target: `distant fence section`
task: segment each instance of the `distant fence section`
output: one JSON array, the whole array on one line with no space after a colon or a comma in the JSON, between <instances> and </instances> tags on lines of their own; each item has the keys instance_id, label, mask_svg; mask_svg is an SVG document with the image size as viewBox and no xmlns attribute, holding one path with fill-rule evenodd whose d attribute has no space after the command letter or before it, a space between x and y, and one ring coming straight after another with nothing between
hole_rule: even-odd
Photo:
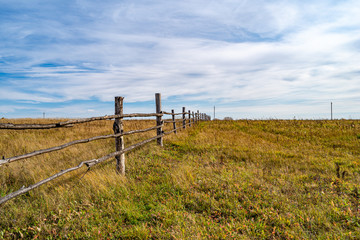
<instances>
[{"instance_id":1,"label":"distant fence section","mask_svg":"<svg viewBox=\"0 0 360 240\"><path fill-rule=\"evenodd\" d=\"M62 145L36 151L22 155L8 158L4 158L0 160L0 166L35 156L60 150L74 145L102 139L115 138L115 151L107 155L100 158L84 161L78 165L61 171L41 181L26 187L20 189L5 196L0 198L0 205L16 197L55 179L63 175L76 170L84 166L90 167L103 162L111 158L115 157L116 161L116 171L118 174L125 175L125 153L152 141L157 140L158 145L163 146L163 136L173 133L177 133L178 130L193 126L200 121L212 120L210 116L204 113L200 113L198 109L196 112L189 110L187 112L184 106L181 113L175 113L174 109L170 112L162 111L161 104L161 93L155 93L156 113L141 113L123 114L123 97L115 97L115 113L114 115L70 120L51 124L22 124L0 123L0 129L11 129L15 130L36 129L45 129L66 127L70 127L76 124L102 120L107 120L114 119L113 128L114 134L100 136L96 136L91 138L72 141ZM134 130L125 132L123 130L123 118L137 118L144 117L156 117L156 126L145 129ZM150 138L125 148L123 136L156 130L156 136ZM163 131L164 124L172 124L172 130L167 132ZM171 120L164 121L163 118L166 115L171 115ZM181 116L181 119L175 117L178 115ZM180 122L180 126L176 125Z\"/></svg>"}]
</instances>

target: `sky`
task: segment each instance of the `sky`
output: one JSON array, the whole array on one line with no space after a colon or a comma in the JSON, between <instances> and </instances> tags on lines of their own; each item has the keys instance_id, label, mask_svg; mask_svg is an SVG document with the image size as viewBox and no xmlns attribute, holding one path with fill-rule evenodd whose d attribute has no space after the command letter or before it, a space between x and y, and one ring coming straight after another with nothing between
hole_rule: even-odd
<instances>
[{"instance_id":1,"label":"sky","mask_svg":"<svg viewBox=\"0 0 360 240\"><path fill-rule=\"evenodd\" d=\"M155 112L154 93L162 93L162 110L181 112L182 106L194 111L199 110L212 116L216 105L216 118L231 117L235 119L330 119L330 107L333 102L334 118L360 119L360 1L356 0L248 0L184 0L180 1L168 0L51 0L0 0L0 118L39 118L45 116L51 118L72 118L110 115L114 113L114 96L124 96L124 113L142 112L146 113Z\"/></svg>"}]
</instances>

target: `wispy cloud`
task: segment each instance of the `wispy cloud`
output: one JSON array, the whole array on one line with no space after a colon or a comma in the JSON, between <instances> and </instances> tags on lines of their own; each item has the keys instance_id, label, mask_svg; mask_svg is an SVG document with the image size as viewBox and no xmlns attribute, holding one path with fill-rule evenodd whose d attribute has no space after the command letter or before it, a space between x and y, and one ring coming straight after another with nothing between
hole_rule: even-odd
<instances>
[{"instance_id":1,"label":"wispy cloud","mask_svg":"<svg viewBox=\"0 0 360 240\"><path fill-rule=\"evenodd\" d=\"M209 112L214 104L222 106L222 116L242 117L246 111L248 116L267 117L293 117L295 108L298 117L325 116L328 111L326 107L331 100L342 106L338 117L348 117L350 112L354 118L359 108L353 103L359 100L358 93L360 89L359 73L360 47L360 3L356 1L287 1L283 0L267 1L262 0L250 1L154 1L107 1L97 2L84 0L55 2L35 1L1 1L0 15L0 81L2 85L0 92L0 109L10 116L19 116L3 104L16 105L20 101L36 101L44 112L50 104L73 104L74 109L83 101L98 102L102 108L87 106L91 111L73 110L80 115L103 113L103 103L109 102L109 110L114 96L123 94L128 102L152 102L154 92L162 92L165 98L175 104L179 102L192 102L191 106L206 108ZM64 115L70 110L60 107L56 116ZM242 104L250 101L257 104L251 107ZM30 111L21 111L26 115ZM251 109L258 109L261 114Z\"/></svg>"}]
</instances>

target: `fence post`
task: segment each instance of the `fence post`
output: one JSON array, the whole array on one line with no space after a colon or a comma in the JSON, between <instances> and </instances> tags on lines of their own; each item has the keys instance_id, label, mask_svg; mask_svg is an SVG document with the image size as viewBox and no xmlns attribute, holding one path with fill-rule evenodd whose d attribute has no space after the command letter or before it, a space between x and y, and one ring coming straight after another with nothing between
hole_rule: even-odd
<instances>
[{"instance_id":1,"label":"fence post","mask_svg":"<svg viewBox=\"0 0 360 240\"><path fill-rule=\"evenodd\" d=\"M183 107L182 110L183 116L182 114L183 122L183 129L187 128L186 127L185 113L186 109L185 111L185 107Z\"/></svg>"},{"instance_id":2,"label":"fence post","mask_svg":"<svg viewBox=\"0 0 360 240\"><path fill-rule=\"evenodd\" d=\"M200 119L200 114L198 109L197 111L197 120L199 123Z\"/></svg>"},{"instance_id":3,"label":"fence post","mask_svg":"<svg viewBox=\"0 0 360 240\"><path fill-rule=\"evenodd\" d=\"M174 113L174 109L172 109L171 112L172 112L172 116L173 126L175 134L177 133L176 126L175 117Z\"/></svg>"},{"instance_id":4,"label":"fence post","mask_svg":"<svg viewBox=\"0 0 360 240\"><path fill-rule=\"evenodd\" d=\"M158 114L162 113L161 108L161 95L160 93L156 93L155 95L156 107L156 113ZM162 125L162 118L161 116L157 116L156 118L157 126L158 126ZM157 141L158 145L163 146L163 137L161 137L157 139ZM162 127L161 127L157 129L157 136L162 135Z\"/></svg>"},{"instance_id":5,"label":"fence post","mask_svg":"<svg viewBox=\"0 0 360 240\"><path fill-rule=\"evenodd\" d=\"M125 175L125 155L123 152L123 154L115 156L116 160L116 171L118 174ZM124 97L115 97L115 115L123 115L123 101ZM122 117L118 118L115 118L115 120L113 126L114 134L123 133L123 126ZM124 141L123 136L119 137L115 137L115 143L116 151L120 151L124 149Z\"/></svg>"},{"instance_id":6,"label":"fence post","mask_svg":"<svg viewBox=\"0 0 360 240\"><path fill-rule=\"evenodd\" d=\"M192 111L188 110L188 115L189 127L191 127L191 112Z\"/></svg>"},{"instance_id":7,"label":"fence post","mask_svg":"<svg viewBox=\"0 0 360 240\"><path fill-rule=\"evenodd\" d=\"M194 111L192 111L192 121L194 125L195 123L195 118Z\"/></svg>"}]
</instances>

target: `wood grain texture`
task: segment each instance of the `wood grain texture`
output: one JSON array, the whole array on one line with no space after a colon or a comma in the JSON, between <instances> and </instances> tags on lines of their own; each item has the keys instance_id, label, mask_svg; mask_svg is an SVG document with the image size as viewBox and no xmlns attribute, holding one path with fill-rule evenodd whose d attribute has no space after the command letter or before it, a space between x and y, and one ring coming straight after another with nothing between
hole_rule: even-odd
<instances>
[{"instance_id":1,"label":"wood grain texture","mask_svg":"<svg viewBox=\"0 0 360 240\"><path fill-rule=\"evenodd\" d=\"M161 95L160 93L156 93L155 95L156 111L157 114L161 114ZM160 115L156 117L156 121L158 127L159 126L163 124L162 121L162 115L161 117ZM163 146L163 138L161 137L157 139L157 141L158 145ZM157 135L160 136L162 135L162 128L158 128L157 131Z\"/></svg>"},{"instance_id":2,"label":"wood grain texture","mask_svg":"<svg viewBox=\"0 0 360 240\"><path fill-rule=\"evenodd\" d=\"M172 109L172 117L173 127L175 134L177 133L176 124L175 118L174 109Z\"/></svg>"},{"instance_id":3,"label":"wood grain texture","mask_svg":"<svg viewBox=\"0 0 360 240\"><path fill-rule=\"evenodd\" d=\"M114 158L116 158L116 171L118 174L125 175L125 154L123 153L120 155L118 155ZM123 115L123 101L124 97L115 97L115 115ZM113 127L114 133L114 134L118 134L123 132L123 124L122 117L118 118L115 118ZM116 151L122 151L124 148L124 141L123 136L119 136L115 138L115 147Z\"/></svg>"}]
</instances>

